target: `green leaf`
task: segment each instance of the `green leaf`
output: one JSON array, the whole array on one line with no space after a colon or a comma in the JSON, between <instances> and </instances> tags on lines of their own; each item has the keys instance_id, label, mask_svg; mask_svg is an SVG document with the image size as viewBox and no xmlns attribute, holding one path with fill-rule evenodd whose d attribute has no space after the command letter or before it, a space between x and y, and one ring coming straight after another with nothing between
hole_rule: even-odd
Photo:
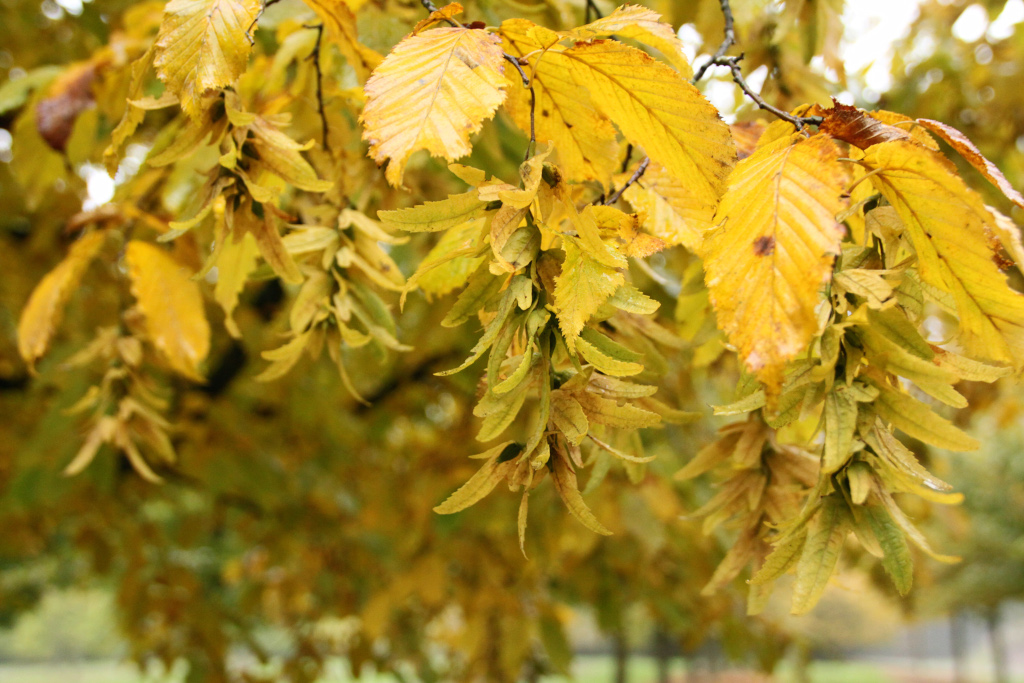
<instances>
[{"instance_id":1,"label":"green leaf","mask_svg":"<svg viewBox=\"0 0 1024 683\"><path fill-rule=\"evenodd\" d=\"M793 591L792 614L804 614L810 611L820 599L837 565L844 541L848 531L845 504L839 495L834 494L825 498L820 511L813 522L813 528L809 532L797 565L797 576Z\"/></svg>"},{"instance_id":2,"label":"green leaf","mask_svg":"<svg viewBox=\"0 0 1024 683\"><path fill-rule=\"evenodd\" d=\"M479 199L475 190L466 193L451 195L445 200L429 201L417 206L400 210L379 211L377 215L379 221L386 227L393 230L403 230L407 232L434 232L458 226L475 218L483 213L487 204Z\"/></svg>"}]
</instances>

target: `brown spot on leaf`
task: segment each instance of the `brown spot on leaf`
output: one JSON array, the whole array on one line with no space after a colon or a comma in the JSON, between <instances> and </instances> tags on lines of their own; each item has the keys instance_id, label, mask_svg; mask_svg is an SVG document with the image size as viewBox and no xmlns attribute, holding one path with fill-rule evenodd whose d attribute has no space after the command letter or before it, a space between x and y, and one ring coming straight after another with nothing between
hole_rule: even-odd
<instances>
[{"instance_id":1,"label":"brown spot on leaf","mask_svg":"<svg viewBox=\"0 0 1024 683\"><path fill-rule=\"evenodd\" d=\"M758 256L769 256L774 252L775 246L775 240L773 236L765 235L756 239L753 244L754 253Z\"/></svg>"}]
</instances>

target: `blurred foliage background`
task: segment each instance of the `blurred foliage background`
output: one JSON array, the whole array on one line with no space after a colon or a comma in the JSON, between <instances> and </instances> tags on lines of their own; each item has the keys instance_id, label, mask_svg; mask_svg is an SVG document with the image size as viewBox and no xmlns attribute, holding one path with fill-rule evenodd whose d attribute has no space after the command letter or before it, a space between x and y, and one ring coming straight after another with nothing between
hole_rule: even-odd
<instances>
[{"instance_id":1,"label":"blurred foliage background","mask_svg":"<svg viewBox=\"0 0 1024 683\"><path fill-rule=\"evenodd\" d=\"M914 509L940 547L964 555L964 563L946 569L921 561L913 594L898 600L873 558L855 558L816 616L787 618L783 599L762 618L747 618L741 592L699 595L726 547L687 516L712 494L708 482L674 483L670 476L713 436L714 420L646 435L644 447L658 458L645 469L616 467L593 475L614 483L587 501L615 535L598 537L566 515L549 487L535 492L524 560L515 539L516 498L498 493L458 516L440 517L430 510L474 470L473 378L433 376L463 359L474 340L466 330L438 326L447 308L414 295L397 319L399 331L432 330L413 351L384 357L354 356L355 382L372 405L361 406L340 386L334 365L307 361L281 381L257 385L261 350L272 347L286 324L289 292L273 281L249 287L237 316L246 341L216 335L207 385L167 378L179 464L163 486L145 483L122 458L103 457L77 478L59 474L80 445L80 424L65 411L97 378L61 366L119 306L99 277L87 281L75 296L53 356L31 377L16 353L15 321L32 288L63 254L69 220L105 193L100 156L120 112L111 99L92 102L75 120L63 155L43 144L32 114L60 64L123 59L159 17L162 4L106 0L0 0L0 413L0 661L128 657L148 672L168 671L189 681L270 680L313 681L337 665L356 674L373 669L403 681L531 679L568 671L580 638L606 647L621 670L630 651L677 656L771 672L789 652L799 668L809 650L840 652L887 635L900 614L912 619L975 610L990 616L1024 591L1024 441L1018 389L1011 385L970 387L972 410L957 417L983 439L983 451L951 458L919 444L915 450L938 474L962 486L967 502L959 509ZM886 90L871 89L864 70L847 74L842 57L843 0L735 1L745 69L762 75L764 97L782 107L831 98L956 124L1020 187L1024 184L1024 2L922 1L907 34L894 45ZM731 359L701 346L709 332L693 330L695 343L665 358L661 381L686 409L702 410L730 392L737 375ZM714 51L723 28L717 0L650 0L702 56ZM569 0L476 0L466 12L490 22L517 15L555 27L582 22L586 4ZM384 52L423 15L413 0L370 0L360 15L360 37ZM473 155L500 174L512 175L523 139L502 119ZM720 107L742 121L759 117L722 73L704 86ZM454 186L440 164L425 162L406 181L420 197L442 197ZM255 38L273 53L277 27L305 14L300 2L285 0L268 9ZM429 245L416 239L391 253L406 274L419 262ZM692 270L692 257L677 249L663 256L677 273ZM985 200L1021 222L1006 200L993 189ZM137 172L147 149L130 149L125 174ZM311 132L319 122L309 106L295 121ZM272 78L266 58L256 56L249 73ZM164 190L170 207L188 185ZM124 84L99 81L97 91Z\"/></svg>"}]
</instances>

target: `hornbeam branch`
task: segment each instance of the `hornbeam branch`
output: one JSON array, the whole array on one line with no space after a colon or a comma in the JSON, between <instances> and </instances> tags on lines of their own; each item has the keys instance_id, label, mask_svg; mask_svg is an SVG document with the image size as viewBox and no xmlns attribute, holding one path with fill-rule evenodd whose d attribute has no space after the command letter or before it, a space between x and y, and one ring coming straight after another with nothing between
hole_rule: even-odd
<instances>
[{"instance_id":1,"label":"hornbeam branch","mask_svg":"<svg viewBox=\"0 0 1024 683\"><path fill-rule=\"evenodd\" d=\"M752 101L756 103L759 108L770 112L776 116L793 124L799 129L803 129L805 125L821 125L822 117L797 117L768 103L757 93L750 86L745 79L739 64L744 55L730 56L725 55L729 48L736 44L735 23L729 0L719 0L725 23L724 38L717 50L707 62L701 66L694 76L691 82L695 84L702 79L708 69L713 66L723 66L729 68L734 81Z\"/></svg>"},{"instance_id":2,"label":"hornbeam branch","mask_svg":"<svg viewBox=\"0 0 1024 683\"><path fill-rule=\"evenodd\" d=\"M617 190L605 200L604 205L612 205L617 202L626 189L640 179L648 168L650 162L650 158L645 156L638 166L636 170L623 186Z\"/></svg>"}]
</instances>

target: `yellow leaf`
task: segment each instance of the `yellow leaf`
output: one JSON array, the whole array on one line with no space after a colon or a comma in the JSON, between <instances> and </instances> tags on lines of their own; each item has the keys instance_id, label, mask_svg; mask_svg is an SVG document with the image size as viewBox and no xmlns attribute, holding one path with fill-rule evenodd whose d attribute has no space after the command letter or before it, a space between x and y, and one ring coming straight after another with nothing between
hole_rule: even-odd
<instances>
[{"instance_id":1,"label":"yellow leaf","mask_svg":"<svg viewBox=\"0 0 1024 683\"><path fill-rule=\"evenodd\" d=\"M301 145L279 130L267 120L257 116L248 127L254 136L252 142L259 155L260 164L290 184L305 190L315 192L326 192L334 185L329 181L319 179L313 168L299 153L313 143Z\"/></svg>"},{"instance_id":2,"label":"yellow leaf","mask_svg":"<svg viewBox=\"0 0 1024 683\"><path fill-rule=\"evenodd\" d=\"M195 381L203 381L198 367L209 353L210 331L205 315L203 300L198 284L191 280L191 273L166 251L149 243L133 240L127 244L125 259L131 284L131 290L144 317L146 334L155 347L163 354L173 369Z\"/></svg>"},{"instance_id":3,"label":"yellow leaf","mask_svg":"<svg viewBox=\"0 0 1024 683\"><path fill-rule=\"evenodd\" d=\"M87 268L102 246L106 236L104 231L95 231L85 235L73 244L64 260L44 277L33 291L20 316L18 327L18 347L20 355L30 367L45 354L71 293L76 289Z\"/></svg>"},{"instance_id":4,"label":"yellow leaf","mask_svg":"<svg viewBox=\"0 0 1024 683\"><path fill-rule=\"evenodd\" d=\"M241 332L231 315L237 305L239 296L250 274L256 266L259 249L252 235L247 233L237 242L228 237L220 252L217 262L217 280L214 290L214 298L223 309L225 316L225 327L234 338L241 338Z\"/></svg>"},{"instance_id":5,"label":"yellow leaf","mask_svg":"<svg viewBox=\"0 0 1024 683\"><path fill-rule=\"evenodd\" d=\"M314 10L328 30L328 34L336 44L339 50L358 75L361 81L365 80L382 59L380 54L360 43L357 37L356 18L353 12L343 0L304 0Z\"/></svg>"},{"instance_id":6,"label":"yellow leaf","mask_svg":"<svg viewBox=\"0 0 1024 683\"><path fill-rule=\"evenodd\" d=\"M585 89L573 80L564 63L540 53L558 42L560 36L539 27L525 19L511 19L502 23L500 31L505 51L516 57L531 55L534 118L536 138L539 142L550 141L566 179L570 181L596 180L605 186L609 186L613 171L617 164L618 152L615 129L606 117L599 112ZM509 96L505 106L516 125L527 134L530 130L531 92L523 87L518 73L513 69L506 72Z\"/></svg>"},{"instance_id":7,"label":"yellow leaf","mask_svg":"<svg viewBox=\"0 0 1024 683\"><path fill-rule=\"evenodd\" d=\"M158 76L172 93L178 96L183 110L193 119L199 118L205 108L204 97L208 92L232 84L246 68L251 47L247 32L260 12L262 5L259 0L171 0L167 5L157 38L155 64Z\"/></svg>"},{"instance_id":8,"label":"yellow leaf","mask_svg":"<svg viewBox=\"0 0 1024 683\"><path fill-rule=\"evenodd\" d=\"M521 452L521 446L512 442L505 442L488 450L485 454L491 454L490 459L462 486L448 497L444 502L433 508L434 512L441 514L451 514L462 510L474 504L491 492L498 482L510 474L517 464L515 457Z\"/></svg>"},{"instance_id":9,"label":"yellow leaf","mask_svg":"<svg viewBox=\"0 0 1024 683\"><path fill-rule=\"evenodd\" d=\"M612 296L625 279L620 271L602 264L583 251L570 239L566 239L564 246L566 254L561 273L555 280L554 301L560 328L568 344L572 346L586 322L608 298Z\"/></svg>"},{"instance_id":10,"label":"yellow leaf","mask_svg":"<svg viewBox=\"0 0 1024 683\"><path fill-rule=\"evenodd\" d=\"M959 340L970 357L1012 362L1018 368L1024 366L1024 296L1012 290L993 259L996 253L990 236L994 219L979 198L956 174L954 167L940 154L906 141L893 141L872 146L865 154L864 165L875 172L870 179L900 216L917 256L920 278L926 284L953 295L959 318Z\"/></svg>"},{"instance_id":11,"label":"yellow leaf","mask_svg":"<svg viewBox=\"0 0 1024 683\"><path fill-rule=\"evenodd\" d=\"M689 79L693 76L692 67L683 52L683 44L672 27L661 20L661 16L652 10L638 5L622 5L607 16L585 25L571 32L571 37L578 40L587 40L598 37L625 37L655 49L674 67L678 70L682 78Z\"/></svg>"},{"instance_id":12,"label":"yellow leaf","mask_svg":"<svg viewBox=\"0 0 1024 683\"><path fill-rule=\"evenodd\" d=\"M783 141L761 148L738 165L714 220L720 227L708 236L704 244L706 279L720 326L738 349L744 362L767 386L770 393L779 389L785 364L802 352L817 330L816 306L822 299L822 288L830 279L833 257L839 252L842 230L833 217L843 208L842 193L849 174L838 161L835 146L826 135L803 140L797 135L791 139L801 141L788 145Z\"/></svg>"},{"instance_id":13,"label":"yellow leaf","mask_svg":"<svg viewBox=\"0 0 1024 683\"><path fill-rule=\"evenodd\" d=\"M675 177L659 164L651 162L640 183L635 183L626 189L625 198L642 216L642 224L649 232L671 246L682 245L692 252L699 253L705 233L713 227L714 205L699 200L684 182Z\"/></svg>"},{"instance_id":14,"label":"yellow leaf","mask_svg":"<svg viewBox=\"0 0 1024 683\"><path fill-rule=\"evenodd\" d=\"M918 119L917 123L923 126L943 139L949 144L966 160L1018 207L1024 209L1024 197L1010 183L999 169L981 153L971 140L958 130L940 122L928 119Z\"/></svg>"},{"instance_id":15,"label":"yellow leaf","mask_svg":"<svg viewBox=\"0 0 1024 683\"><path fill-rule=\"evenodd\" d=\"M410 208L377 212L377 217L385 227L394 230L403 230L409 232L435 232L461 225L480 215L487 204L478 199L475 190L461 194L451 195L446 199L438 201L428 201L423 204Z\"/></svg>"},{"instance_id":16,"label":"yellow leaf","mask_svg":"<svg viewBox=\"0 0 1024 683\"><path fill-rule=\"evenodd\" d=\"M562 52L551 52L547 58L565 60L574 80L589 92L597 108L615 123L629 142L644 149L651 159L661 164L677 178L686 182L698 199L711 204L716 203L726 187L726 179L736 160L736 151L729 127L720 118L717 111L696 88L672 69L639 50L614 41L602 40L578 45Z\"/></svg>"},{"instance_id":17,"label":"yellow leaf","mask_svg":"<svg viewBox=\"0 0 1024 683\"><path fill-rule=\"evenodd\" d=\"M484 30L453 27L432 29L407 37L397 45L372 74L365 88L367 101L361 117L364 127L363 137L370 145L369 155L380 165L389 160L385 178L394 186L400 186L406 164L415 151L424 149L451 162L471 152L469 136L479 130L484 122L492 116L505 97L504 66L500 39Z\"/></svg>"},{"instance_id":18,"label":"yellow leaf","mask_svg":"<svg viewBox=\"0 0 1024 683\"><path fill-rule=\"evenodd\" d=\"M590 530L602 535L612 535L611 531L606 528L593 514L583 499L578 489L577 477L564 457L554 457L550 463L552 478L555 488L572 515Z\"/></svg>"}]
</instances>

